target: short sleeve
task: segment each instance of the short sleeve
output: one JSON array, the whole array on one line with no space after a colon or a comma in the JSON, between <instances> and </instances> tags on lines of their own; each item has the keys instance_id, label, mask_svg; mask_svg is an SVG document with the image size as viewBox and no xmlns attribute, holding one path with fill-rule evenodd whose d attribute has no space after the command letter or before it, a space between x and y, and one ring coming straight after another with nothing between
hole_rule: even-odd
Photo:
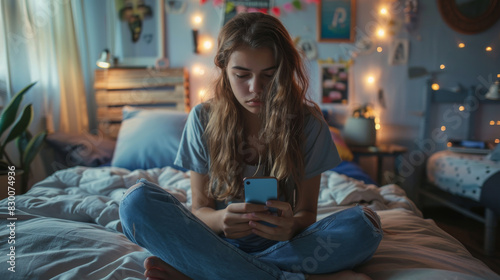
<instances>
[{"instance_id":1,"label":"short sleeve","mask_svg":"<svg viewBox=\"0 0 500 280\"><path fill-rule=\"evenodd\" d=\"M324 119L317 119L312 114L307 117L306 126L304 131L306 136L306 141L304 162L305 166L305 179L311 178L337 166L341 161L339 154L333 141L331 135L328 125Z\"/></svg>"},{"instance_id":2,"label":"short sleeve","mask_svg":"<svg viewBox=\"0 0 500 280\"><path fill-rule=\"evenodd\" d=\"M175 165L203 174L208 173L209 161L208 153L206 143L203 138L203 134L205 130L205 125L202 123L201 118L203 108L203 104L199 104L192 109L188 117L181 139L179 147L174 163Z\"/></svg>"}]
</instances>

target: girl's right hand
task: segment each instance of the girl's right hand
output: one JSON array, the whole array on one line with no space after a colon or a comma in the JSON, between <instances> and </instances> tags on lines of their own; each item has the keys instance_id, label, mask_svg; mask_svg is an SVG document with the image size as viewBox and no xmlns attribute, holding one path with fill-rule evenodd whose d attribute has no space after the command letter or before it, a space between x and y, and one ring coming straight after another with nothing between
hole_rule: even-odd
<instances>
[{"instance_id":1,"label":"girl's right hand","mask_svg":"<svg viewBox=\"0 0 500 280\"><path fill-rule=\"evenodd\" d=\"M222 225L221 227L224 234L227 238L235 239L239 238L244 237L252 233L252 228L249 224L249 221L259 221L251 213L266 213L271 214L265 205L254 204L248 203L230 203L223 211Z\"/></svg>"}]
</instances>

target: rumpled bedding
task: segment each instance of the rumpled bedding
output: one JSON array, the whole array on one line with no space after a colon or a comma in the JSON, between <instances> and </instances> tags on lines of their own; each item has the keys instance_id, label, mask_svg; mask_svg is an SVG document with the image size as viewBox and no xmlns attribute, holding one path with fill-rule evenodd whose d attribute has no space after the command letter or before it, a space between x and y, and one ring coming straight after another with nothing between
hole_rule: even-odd
<instances>
[{"instance_id":1,"label":"rumpled bedding","mask_svg":"<svg viewBox=\"0 0 500 280\"><path fill-rule=\"evenodd\" d=\"M150 253L131 242L122 234L118 212L119 202L125 191L141 178L155 183L173 194L189 209L191 202L189 172L182 172L169 167L134 171L112 167L89 168L84 166L59 171L34 186L27 194L15 196L16 208L15 215L10 217L6 199L0 202L0 218L5 221L9 218L16 218L14 231L8 227L0 227L0 262L2 266L0 279L144 279L142 262ZM437 227L433 221L422 219L419 211L398 185L389 185L378 188L328 170L322 176L318 208L318 219L356 204L364 204L378 212L386 233L380 246L373 258L356 270L366 273L374 279L496 279L500 278L479 261L471 256L459 242ZM10 262L11 246L15 246L15 263ZM13 231L16 244L7 244ZM15 272L8 270L13 264Z\"/></svg>"}]
</instances>

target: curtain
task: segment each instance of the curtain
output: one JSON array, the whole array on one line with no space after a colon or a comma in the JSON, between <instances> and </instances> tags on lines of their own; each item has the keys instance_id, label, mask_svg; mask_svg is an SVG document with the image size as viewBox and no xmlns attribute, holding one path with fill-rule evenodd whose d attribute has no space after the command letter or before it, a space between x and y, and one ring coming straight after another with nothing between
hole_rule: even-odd
<instances>
[{"instance_id":1,"label":"curtain","mask_svg":"<svg viewBox=\"0 0 500 280\"><path fill-rule=\"evenodd\" d=\"M7 61L7 69L2 73L10 86L7 90L9 98L19 90L32 81L39 81L33 89L35 93L26 95L27 100L33 103L36 119L46 120L39 124L38 129L46 129L50 132L58 131L72 133L80 133L88 130L88 120L85 78L83 73L79 47L75 30L73 12L79 11L71 6L78 5L79 1L61 0L29 0L21 1L9 0L2 1L1 12L4 29L1 35L6 46L4 55Z\"/></svg>"},{"instance_id":2,"label":"curtain","mask_svg":"<svg viewBox=\"0 0 500 280\"><path fill-rule=\"evenodd\" d=\"M82 22L84 18L81 0L1 0L0 5L0 94L4 93L0 105L5 105L14 94L33 81L39 81L24 97L23 104L33 103L34 116L33 121L29 129L33 135L43 130L50 132L80 133L89 131L89 118L87 104L87 100L93 99L91 79L89 72L89 66L82 62L82 55L87 61L84 30L75 28L75 20ZM44 178L48 171L45 167L51 163L43 163L39 158L32 163L33 179L37 181ZM15 146L11 145L8 149L15 151Z\"/></svg>"}]
</instances>

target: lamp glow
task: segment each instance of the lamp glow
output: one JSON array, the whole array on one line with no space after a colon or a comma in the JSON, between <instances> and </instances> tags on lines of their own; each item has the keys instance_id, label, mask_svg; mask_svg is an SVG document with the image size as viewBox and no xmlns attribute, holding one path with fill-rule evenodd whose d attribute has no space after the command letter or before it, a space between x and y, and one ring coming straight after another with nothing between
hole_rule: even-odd
<instances>
[{"instance_id":1,"label":"lamp glow","mask_svg":"<svg viewBox=\"0 0 500 280\"><path fill-rule=\"evenodd\" d=\"M377 36L382 38L383 37L385 36L385 30L383 28L379 28L377 31Z\"/></svg>"},{"instance_id":2,"label":"lamp glow","mask_svg":"<svg viewBox=\"0 0 500 280\"><path fill-rule=\"evenodd\" d=\"M460 106L459 109L459 111L464 111L465 109L465 107L464 106Z\"/></svg>"},{"instance_id":3,"label":"lamp glow","mask_svg":"<svg viewBox=\"0 0 500 280\"><path fill-rule=\"evenodd\" d=\"M441 131L444 131L442 132L446 131L446 126L441 126Z\"/></svg>"},{"instance_id":4,"label":"lamp glow","mask_svg":"<svg viewBox=\"0 0 500 280\"><path fill-rule=\"evenodd\" d=\"M489 124L492 126L495 125L495 121L493 120L491 120Z\"/></svg>"},{"instance_id":5,"label":"lamp glow","mask_svg":"<svg viewBox=\"0 0 500 280\"><path fill-rule=\"evenodd\" d=\"M387 15L388 13L388 12L387 8L384 7L380 9L380 14L383 15Z\"/></svg>"},{"instance_id":6,"label":"lamp glow","mask_svg":"<svg viewBox=\"0 0 500 280\"><path fill-rule=\"evenodd\" d=\"M431 86L432 89L436 91L440 89L440 88L439 84L435 83L434 82Z\"/></svg>"},{"instance_id":7,"label":"lamp glow","mask_svg":"<svg viewBox=\"0 0 500 280\"><path fill-rule=\"evenodd\" d=\"M383 48L381 47L377 47L377 52L379 52L379 53L383 51Z\"/></svg>"},{"instance_id":8,"label":"lamp glow","mask_svg":"<svg viewBox=\"0 0 500 280\"><path fill-rule=\"evenodd\" d=\"M494 139L496 140L494 141L496 144L500 143L500 139L496 138L498 139Z\"/></svg>"},{"instance_id":9,"label":"lamp glow","mask_svg":"<svg viewBox=\"0 0 500 280\"><path fill-rule=\"evenodd\" d=\"M367 81L369 84L373 84L375 82L375 78L373 76L369 76L367 79Z\"/></svg>"},{"instance_id":10,"label":"lamp glow","mask_svg":"<svg viewBox=\"0 0 500 280\"><path fill-rule=\"evenodd\" d=\"M492 47L491 46L487 46L485 50L489 52L492 51Z\"/></svg>"},{"instance_id":11,"label":"lamp glow","mask_svg":"<svg viewBox=\"0 0 500 280\"><path fill-rule=\"evenodd\" d=\"M440 69L445 69L446 66L443 64L441 64L440 67Z\"/></svg>"},{"instance_id":12,"label":"lamp glow","mask_svg":"<svg viewBox=\"0 0 500 280\"><path fill-rule=\"evenodd\" d=\"M463 43L459 43L458 46L460 48L464 48L465 46L465 44Z\"/></svg>"}]
</instances>

